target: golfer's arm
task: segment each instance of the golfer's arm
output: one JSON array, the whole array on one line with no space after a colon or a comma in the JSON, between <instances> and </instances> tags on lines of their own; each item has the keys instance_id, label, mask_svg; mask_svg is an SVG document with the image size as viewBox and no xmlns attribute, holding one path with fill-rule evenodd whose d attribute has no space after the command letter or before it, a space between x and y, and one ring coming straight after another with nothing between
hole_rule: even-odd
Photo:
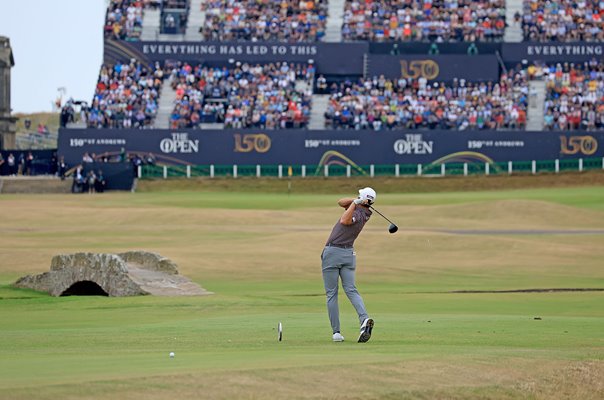
<instances>
[{"instance_id":1,"label":"golfer's arm","mask_svg":"<svg viewBox=\"0 0 604 400\"><path fill-rule=\"evenodd\" d=\"M351 225L353 222L353 215L356 208L356 205L351 201L350 205L348 207L341 217L340 219L340 223L344 225Z\"/></svg>"},{"instance_id":2,"label":"golfer's arm","mask_svg":"<svg viewBox=\"0 0 604 400\"><path fill-rule=\"evenodd\" d=\"M349 198L343 198L339 200L338 203L339 206L344 208L347 209L353 201L355 199Z\"/></svg>"}]
</instances>

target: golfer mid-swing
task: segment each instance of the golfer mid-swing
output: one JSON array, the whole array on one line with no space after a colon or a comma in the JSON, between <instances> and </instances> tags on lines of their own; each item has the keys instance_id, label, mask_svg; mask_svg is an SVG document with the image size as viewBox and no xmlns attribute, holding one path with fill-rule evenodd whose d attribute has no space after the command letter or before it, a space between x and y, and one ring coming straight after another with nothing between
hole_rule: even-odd
<instances>
[{"instance_id":1,"label":"golfer mid-swing","mask_svg":"<svg viewBox=\"0 0 604 400\"><path fill-rule=\"evenodd\" d=\"M348 298L356 310L361 326L358 342L367 342L370 338L374 322L367 314L364 303L355 285L356 254L353 246L355 240L372 214L369 206L373 204L376 198L376 192L370 187L359 190L359 195L356 199L344 198L339 200L338 204L346 210L334 227L328 239L322 254L322 271L327 300L328 313L333 333L332 340L338 342L345 340L340 331L338 296L339 277L342 281L342 286Z\"/></svg>"}]
</instances>

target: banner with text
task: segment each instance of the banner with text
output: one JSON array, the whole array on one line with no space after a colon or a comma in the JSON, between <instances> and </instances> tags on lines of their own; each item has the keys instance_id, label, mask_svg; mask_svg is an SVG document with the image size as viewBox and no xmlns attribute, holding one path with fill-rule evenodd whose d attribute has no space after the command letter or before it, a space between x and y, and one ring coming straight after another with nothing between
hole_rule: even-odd
<instances>
[{"instance_id":1,"label":"banner with text","mask_svg":"<svg viewBox=\"0 0 604 400\"><path fill-rule=\"evenodd\" d=\"M369 48L368 43L349 43L344 45L340 43L294 43L272 42L164 42L150 41L130 42L110 40L106 40L104 44L104 63L114 63L120 61L126 61L134 58L147 63L158 61L175 60L193 63L201 63L226 65L232 61L263 63L281 61L305 63L312 59L319 73L331 75L361 75L363 70L363 59Z\"/></svg>"},{"instance_id":2,"label":"banner with text","mask_svg":"<svg viewBox=\"0 0 604 400\"><path fill-rule=\"evenodd\" d=\"M343 164L358 165L381 164L421 164L453 162L483 163L513 161L548 160L571 158L591 158L604 156L604 132L526 132L504 131L327 131L292 130L280 131L246 130L171 130L60 129L58 151L71 166L81 162L83 154L88 153L98 160L105 158L118 159L135 154L144 157L152 154L158 164L175 165L228 165L232 164L247 165L300 165Z\"/></svg>"},{"instance_id":3,"label":"banner with text","mask_svg":"<svg viewBox=\"0 0 604 400\"><path fill-rule=\"evenodd\" d=\"M368 76L376 76L383 75L389 79L412 78L416 79L421 77L432 80L449 82L456 78L474 82L479 81L499 81L499 66L496 56L492 55L469 56L461 55L400 55L396 56L388 55L377 55L371 54L369 58L368 69Z\"/></svg>"},{"instance_id":4,"label":"banner with text","mask_svg":"<svg viewBox=\"0 0 604 400\"><path fill-rule=\"evenodd\" d=\"M554 62L577 62L588 61L594 59L601 60L604 55L604 44L599 42L544 43L538 42L525 42L521 43L502 43L502 58L507 63L518 63L524 60L531 61Z\"/></svg>"}]
</instances>

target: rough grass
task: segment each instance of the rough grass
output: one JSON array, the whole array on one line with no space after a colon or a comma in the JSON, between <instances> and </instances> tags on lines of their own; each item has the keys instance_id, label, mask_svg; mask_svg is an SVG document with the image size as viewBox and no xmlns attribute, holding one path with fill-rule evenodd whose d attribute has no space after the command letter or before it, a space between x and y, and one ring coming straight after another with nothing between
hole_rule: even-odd
<instances>
[{"instance_id":1,"label":"rough grass","mask_svg":"<svg viewBox=\"0 0 604 400\"><path fill-rule=\"evenodd\" d=\"M380 209L399 224L401 231L389 236L386 223L375 214L358 241L358 286L376 323L375 334L367 345L354 344L358 322L344 295L340 297L345 343L331 343L319 269L321 248L341 209L334 205L339 195L304 193L234 193L209 190L70 196L0 196L0 321L0 398L21 399L191 398L240 399L288 398L343 399L603 398L604 363L604 292L521 293L449 293L458 290L501 290L543 288L604 288L604 235L600 233L575 235L571 231L604 230L604 190L600 187L584 188L400 194L379 192ZM176 260L182 272L216 295L180 298L114 298L82 297L56 298L8 286L20 275L47 271L53 254L78 251L117 252L135 249L153 250ZM542 230L539 235L507 234L465 235L444 232L448 230ZM285 341L277 343L275 327L280 320L285 326Z\"/></svg>"},{"instance_id":2,"label":"rough grass","mask_svg":"<svg viewBox=\"0 0 604 400\"><path fill-rule=\"evenodd\" d=\"M161 193L172 191L190 191L217 192L233 191L249 193L314 194L356 193L359 188L370 185L380 194L387 193L429 193L481 191L547 188L591 187L604 185L604 171L593 170L586 172L566 172L561 174L543 173L535 175L523 174L488 176L478 175L466 177L459 176L435 177L407 177L403 178L387 177L375 177L368 181L365 177L340 178L336 177L322 178L312 177L287 179L267 178L206 178L180 179L172 178L168 180L158 179L144 179L139 182L137 191ZM441 196L430 196L435 199Z\"/></svg>"}]
</instances>

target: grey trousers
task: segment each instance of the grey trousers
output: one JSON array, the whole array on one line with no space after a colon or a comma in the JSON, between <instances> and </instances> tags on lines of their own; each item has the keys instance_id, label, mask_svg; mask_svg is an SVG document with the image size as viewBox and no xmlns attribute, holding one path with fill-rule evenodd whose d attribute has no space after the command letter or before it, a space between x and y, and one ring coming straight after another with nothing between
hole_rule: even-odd
<instances>
[{"instance_id":1,"label":"grey trousers","mask_svg":"<svg viewBox=\"0 0 604 400\"><path fill-rule=\"evenodd\" d=\"M333 332L340 332L338 296L339 277L342 281L342 286L347 296L357 313L361 324L368 317L363 300L357 290L355 283L356 255L352 247L346 249L328 246L325 247L321 256L322 262L322 270L323 278L327 300L327 305L328 313Z\"/></svg>"}]
</instances>

